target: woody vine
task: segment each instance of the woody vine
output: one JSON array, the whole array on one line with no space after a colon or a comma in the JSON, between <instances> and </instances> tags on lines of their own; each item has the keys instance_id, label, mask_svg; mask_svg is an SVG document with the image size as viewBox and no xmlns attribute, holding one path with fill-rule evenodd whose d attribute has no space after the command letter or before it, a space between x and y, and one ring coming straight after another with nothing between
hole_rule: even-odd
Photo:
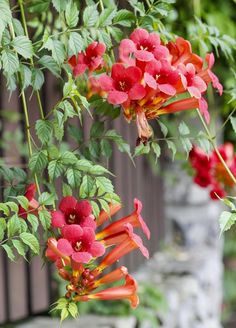
<instances>
[{"instance_id":1,"label":"woody vine","mask_svg":"<svg viewBox=\"0 0 236 328\"><path fill-rule=\"evenodd\" d=\"M109 219L121 209L121 200L115 192L110 178L112 173L98 161L112 156L112 142L134 162L138 156L150 154L157 162L161 154L160 143L164 141L174 157L177 151L186 153L194 170L194 181L204 188L208 188L212 199L221 200L231 209L222 213L220 224L223 233L235 222L235 204L226 197L232 195L236 182L236 159L232 145L218 146L209 126L211 118L208 108L208 90L214 88L220 96L223 92L223 87L214 71L214 53L194 53L190 42L166 30L164 19L168 14L174 1L170 0L128 1L130 9L121 9L111 1L86 1L82 6L80 1L53 0L17 1L0 0L0 69L5 78L4 82L10 94L19 88L24 114L25 134L28 147L27 170L1 165L4 190L4 200L0 205L2 215L0 219L0 247L4 249L11 260L15 260L19 255L25 258L29 251L34 255L42 254L48 260L54 262L58 273L67 283L65 297L58 300L55 309L60 310L62 321L70 315L76 317L78 313L77 303L97 299L128 299L134 308L138 306L137 283L124 265L108 273L108 268L128 253L138 248L147 259L148 251L136 231L141 231L150 239L150 232L141 215L142 205L141 200L135 199L133 212L115 222ZM41 93L46 71L55 76L62 85L62 97L46 115L42 104ZM136 146L133 150L116 130L106 128L106 121L113 120L123 115L123 123L128 130L131 124L137 124ZM82 132L83 118L86 113L91 116L92 123L89 140L84 140ZM185 122L194 113L202 128L194 134ZM61 144L65 139L65 130L78 146L64 150ZM28 90L32 90L37 100L37 108L29 107ZM38 110L40 119L30 122L29 112ZM176 122L177 130L168 134L168 121ZM39 244L39 230L42 226L44 245ZM186 120L179 123L176 119L181 113ZM80 125L71 123L74 117L80 118ZM109 285L120 280L120 285L114 288ZM232 112L227 119L234 123ZM61 189L55 188L58 181Z\"/></svg>"}]
</instances>

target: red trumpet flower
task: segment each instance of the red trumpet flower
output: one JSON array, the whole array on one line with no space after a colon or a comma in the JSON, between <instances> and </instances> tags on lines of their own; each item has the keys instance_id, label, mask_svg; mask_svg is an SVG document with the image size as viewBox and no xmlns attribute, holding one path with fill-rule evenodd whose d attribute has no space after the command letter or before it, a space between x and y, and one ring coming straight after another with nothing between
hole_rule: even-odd
<instances>
[{"instance_id":1,"label":"red trumpet flower","mask_svg":"<svg viewBox=\"0 0 236 328\"><path fill-rule=\"evenodd\" d=\"M78 202L73 196L65 196L61 201L59 205L59 211L55 211L51 213L52 219L52 226L56 228L61 228L65 226L65 225L78 224L82 227L89 227L95 230L96 226L95 218L92 213L92 209L90 203L86 200L82 200Z\"/></svg>"},{"instance_id":2,"label":"red trumpet flower","mask_svg":"<svg viewBox=\"0 0 236 328\"><path fill-rule=\"evenodd\" d=\"M19 217L26 219L27 217L28 212L36 215L38 214L39 205L38 201L34 198L36 193L36 184L32 183L26 187L26 190L24 195L28 200L29 201L28 205L28 209L26 211L20 204L18 212Z\"/></svg>"},{"instance_id":3,"label":"red trumpet flower","mask_svg":"<svg viewBox=\"0 0 236 328\"><path fill-rule=\"evenodd\" d=\"M137 293L137 283L135 279L131 276L127 275L125 279L126 281L124 286L116 287L109 288L98 292L97 293L78 296L77 295L74 299L75 301L79 301L100 300L111 300L124 299L128 299L130 302L132 307L135 308L137 307L139 303L139 299Z\"/></svg>"},{"instance_id":4,"label":"red trumpet flower","mask_svg":"<svg viewBox=\"0 0 236 328\"><path fill-rule=\"evenodd\" d=\"M76 77L79 75L83 74L86 70L87 69L91 72L97 70L97 69L101 69L104 63L102 56L104 55L106 48L105 44L96 42L92 42L86 49L85 53L83 52L78 53L77 58L75 55L71 57L68 61L72 69L74 77Z\"/></svg>"},{"instance_id":5,"label":"red trumpet flower","mask_svg":"<svg viewBox=\"0 0 236 328\"><path fill-rule=\"evenodd\" d=\"M112 67L112 72L110 77L106 75L102 75L99 80L102 89L108 92L108 102L114 105L120 104L124 104L126 102L133 100L137 100L141 99L145 96L146 92L144 87L140 83L142 76L142 71L138 67L132 66L126 68L121 64L114 64Z\"/></svg>"}]
</instances>

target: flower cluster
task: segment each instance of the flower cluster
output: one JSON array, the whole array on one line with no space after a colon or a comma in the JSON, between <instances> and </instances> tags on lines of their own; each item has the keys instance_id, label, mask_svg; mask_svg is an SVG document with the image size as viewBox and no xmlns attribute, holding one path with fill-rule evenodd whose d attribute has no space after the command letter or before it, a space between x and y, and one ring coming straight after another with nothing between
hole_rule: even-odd
<instances>
[{"instance_id":1,"label":"flower cluster","mask_svg":"<svg viewBox=\"0 0 236 328\"><path fill-rule=\"evenodd\" d=\"M190 162L195 171L194 180L195 183L204 188L210 188L210 196L213 200L217 200L219 197L223 198L226 194L226 192L232 189L234 185L233 181L226 170L215 151L208 155L203 152L200 148L194 146L190 153ZM218 148L219 153L235 177L236 177L236 156L234 152L234 146L230 143L226 143Z\"/></svg>"},{"instance_id":2,"label":"flower cluster","mask_svg":"<svg viewBox=\"0 0 236 328\"><path fill-rule=\"evenodd\" d=\"M134 233L134 228L141 228L147 237L150 238L150 232L141 215L142 203L138 200L134 199L134 210L131 214L104 227L109 218L120 210L121 204L110 204L108 213L103 210L100 213L99 217L95 220L90 203L86 200L77 201L73 196L67 196L61 200L58 211L52 212L52 227L58 228L59 233L58 237L48 239L48 246L46 252L46 257L56 263L59 275L68 282L66 297L74 301L88 301L94 299L106 300L109 299L129 299L133 308L138 305L137 284L135 280L128 272L127 268L122 266L102 276L103 271L108 268L126 254L138 248L147 259L149 256L148 251L143 244L141 239L138 235ZM125 279L125 284L121 286L117 287L104 288L105 285L121 280ZM95 264L95 260L104 255L99 264Z\"/></svg>"},{"instance_id":3,"label":"flower cluster","mask_svg":"<svg viewBox=\"0 0 236 328\"><path fill-rule=\"evenodd\" d=\"M113 64L110 70L112 73L102 74L97 80L91 76L89 82L92 92L107 97L107 101L114 105L121 105L125 117L129 122L133 119L137 121L138 132L140 140L144 141L151 137L152 131L147 121L159 117L159 115L177 112L189 109L199 108L208 123L210 119L207 103L203 96L207 89L209 82L222 94L223 89L217 77L211 70L214 64L214 54L206 54L205 61L200 57L192 52L191 44L185 39L178 37L175 42L170 42L165 45L161 42L159 35L154 32L150 33L144 29L138 28L132 32L129 39L123 39L119 46L119 61ZM102 56L105 50L105 45L94 42L87 48L85 53L80 53L76 63L75 56L69 60L73 68L74 76L83 73L87 67L90 72L101 67L103 62ZM176 96L186 93L186 97L176 101Z\"/></svg>"}]
</instances>

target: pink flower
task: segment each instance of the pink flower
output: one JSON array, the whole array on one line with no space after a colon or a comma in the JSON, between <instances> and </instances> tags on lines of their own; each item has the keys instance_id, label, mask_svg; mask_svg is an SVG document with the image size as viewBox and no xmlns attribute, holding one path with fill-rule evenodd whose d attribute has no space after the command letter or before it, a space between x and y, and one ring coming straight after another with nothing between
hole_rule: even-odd
<instances>
[{"instance_id":1,"label":"pink flower","mask_svg":"<svg viewBox=\"0 0 236 328\"><path fill-rule=\"evenodd\" d=\"M207 90L207 86L203 79L200 76L196 75L196 71L195 66L191 63L189 63L185 65L183 64L178 65L178 67L181 73L181 75L180 73L181 79L184 89L188 91L192 97L199 99L202 97L202 93L203 93Z\"/></svg>"},{"instance_id":2,"label":"pink flower","mask_svg":"<svg viewBox=\"0 0 236 328\"><path fill-rule=\"evenodd\" d=\"M153 60L146 65L145 70L144 76L144 80L149 87L164 93L170 96L172 96L176 94L176 90L174 86L178 81L179 79L179 75L177 71L172 69L172 68L168 61L164 60L160 61Z\"/></svg>"},{"instance_id":3,"label":"pink flower","mask_svg":"<svg viewBox=\"0 0 236 328\"><path fill-rule=\"evenodd\" d=\"M104 62L102 57L106 50L106 48L105 44L96 42L92 42L86 49L85 53L83 52L78 53L77 57L77 59L75 55L71 57L68 61L73 71L74 78L75 77L82 74L88 69L91 72L102 68Z\"/></svg>"},{"instance_id":4,"label":"pink flower","mask_svg":"<svg viewBox=\"0 0 236 328\"><path fill-rule=\"evenodd\" d=\"M108 92L108 102L114 105L123 104L128 101L133 100L137 100L141 99L145 96L146 92L144 87L140 83L142 76L142 71L137 67L131 66L126 68L121 64L114 64L112 67L112 72L110 77L106 75L102 75L99 80L101 86L103 90Z\"/></svg>"},{"instance_id":5,"label":"pink flower","mask_svg":"<svg viewBox=\"0 0 236 328\"><path fill-rule=\"evenodd\" d=\"M208 65L209 66L205 69L199 72L198 75L200 77L207 83L211 82L214 88L216 88L219 92L220 95L222 95L223 91L223 87L219 81L218 77L214 74L211 70L214 64L215 60L213 53L209 54L207 54L205 59Z\"/></svg>"},{"instance_id":6,"label":"pink flower","mask_svg":"<svg viewBox=\"0 0 236 328\"><path fill-rule=\"evenodd\" d=\"M95 230L96 226L95 219L92 213L92 209L90 203L86 200L82 200L78 202L73 196L65 196L61 201L59 205L60 211L55 211L51 213L52 219L52 226L56 228L61 228L66 225L78 224L82 227L89 227Z\"/></svg>"},{"instance_id":7,"label":"pink flower","mask_svg":"<svg viewBox=\"0 0 236 328\"><path fill-rule=\"evenodd\" d=\"M125 39L121 41L119 49L119 56L121 61L130 65L134 65L135 62L133 58L129 58L132 53L138 61L144 62L148 62L156 58L158 60L166 58L170 54L167 48L161 45L160 38L158 34L154 33L149 33L144 29L138 28L130 35L130 39Z\"/></svg>"},{"instance_id":8,"label":"pink flower","mask_svg":"<svg viewBox=\"0 0 236 328\"><path fill-rule=\"evenodd\" d=\"M36 193L36 184L32 183L26 187L26 190L24 196L28 199L29 203L28 206L28 210L26 210L21 206L19 206L18 215L22 218L26 219L27 217L28 212L32 214L38 214L39 205L38 201L34 198Z\"/></svg>"},{"instance_id":9,"label":"pink flower","mask_svg":"<svg viewBox=\"0 0 236 328\"><path fill-rule=\"evenodd\" d=\"M104 246L99 242L95 240L95 233L93 229L88 227L81 228L78 224L66 225L62 230L62 238L59 239L57 245L57 249L66 256L70 256L73 261L77 263L87 263L94 257L98 257L103 255L105 251Z\"/></svg>"}]
</instances>

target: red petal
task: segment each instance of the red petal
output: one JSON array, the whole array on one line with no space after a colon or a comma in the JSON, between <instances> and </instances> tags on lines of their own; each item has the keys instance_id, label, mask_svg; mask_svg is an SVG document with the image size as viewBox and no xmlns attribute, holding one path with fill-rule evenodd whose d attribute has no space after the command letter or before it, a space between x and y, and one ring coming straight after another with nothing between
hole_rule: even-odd
<instances>
[{"instance_id":1,"label":"red petal","mask_svg":"<svg viewBox=\"0 0 236 328\"><path fill-rule=\"evenodd\" d=\"M85 217L80 221L80 226L83 227L88 227L93 229L94 230L95 230L97 225L96 226L96 222L95 219L93 215L89 215L91 216Z\"/></svg>"},{"instance_id":2,"label":"red petal","mask_svg":"<svg viewBox=\"0 0 236 328\"><path fill-rule=\"evenodd\" d=\"M65 218L63 213L59 211L53 211L51 214L52 226L55 228L62 228L66 223Z\"/></svg>"},{"instance_id":3,"label":"red petal","mask_svg":"<svg viewBox=\"0 0 236 328\"><path fill-rule=\"evenodd\" d=\"M193 86L189 87L187 87L187 89L191 96L196 98L199 99L201 98L201 93L198 88L197 88Z\"/></svg>"},{"instance_id":4,"label":"red petal","mask_svg":"<svg viewBox=\"0 0 236 328\"><path fill-rule=\"evenodd\" d=\"M73 254L73 249L69 241L66 239L61 238L61 239L58 240L57 246L58 250L64 254L65 255L69 256Z\"/></svg>"},{"instance_id":5,"label":"red petal","mask_svg":"<svg viewBox=\"0 0 236 328\"><path fill-rule=\"evenodd\" d=\"M203 115L205 119L208 124L210 123L210 115L208 111L208 104L206 100L202 97L199 101L199 109L200 111Z\"/></svg>"},{"instance_id":6,"label":"red petal","mask_svg":"<svg viewBox=\"0 0 236 328\"><path fill-rule=\"evenodd\" d=\"M157 88L157 84L156 81L149 73L145 72L144 75L144 80L147 85L153 89L156 89Z\"/></svg>"},{"instance_id":7,"label":"red petal","mask_svg":"<svg viewBox=\"0 0 236 328\"><path fill-rule=\"evenodd\" d=\"M121 64L117 63L112 65L112 71L111 76L113 80L118 81L123 80L126 73L125 74L126 70L125 67Z\"/></svg>"},{"instance_id":8,"label":"red petal","mask_svg":"<svg viewBox=\"0 0 236 328\"><path fill-rule=\"evenodd\" d=\"M206 84L201 77L197 76L195 76L193 82L193 86L197 87L200 92L202 93L206 91L207 90L207 86Z\"/></svg>"},{"instance_id":9,"label":"red petal","mask_svg":"<svg viewBox=\"0 0 236 328\"><path fill-rule=\"evenodd\" d=\"M160 44L160 37L157 33L153 32L149 34L148 40L153 46L154 47L158 47Z\"/></svg>"},{"instance_id":10,"label":"red petal","mask_svg":"<svg viewBox=\"0 0 236 328\"><path fill-rule=\"evenodd\" d=\"M61 201L59 205L59 209L64 213L65 212L69 209L75 209L77 202L77 200L72 196L68 196L64 197Z\"/></svg>"},{"instance_id":11,"label":"red petal","mask_svg":"<svg viewBox=\"0 0 236 328\"><path fill-rule=\"evenodd\" d=\"M119 49L119 57L121 61L129 65L134 65L134 59L132 58L130 58L130 54L133 53L136 49L136 47L132 40L127 39L123 39L120 44Z\"/></svg>"},{"instance_id":12,"label":"red petal","mask_svg":"<svg viewBox=\"0 0 236 328\"><path fill-rule=\"evenodd\" d=\"M125 76L126 80L127 79L132 81L132 83L136 83L140 81L142 77L142 72L140 68L133 66L128 67L125 71L125 73L124 76L122 78L123 81Z\"/></svg>"},{"instance_id":13,"label":"red petal","mask_svg":"<svg viewBox=\"0 0 236 328\"><path fill-rule=\"evenodd\" d=\"M76 66L77 62L77 58L74 54L68 61L68 62L71 66L72 68Z\"/></svg>"},{"instance_id":14,"label":"red petal","mask_svg":"<svg viewBox=\"0 0 236 328\"><path fill-rule=\"evenodd\" d=\"M70 224L72 225L67 225L63 227L62 232L63 237L73 243L78 241L80 240L82 235L83 235L83 229L79 226L81 225L75 224Z\"/></svg>"},{"instance_id":15,"label":"red petal","mask_svg":"<svg viewBox=\"0 0 236 328\"><path fill-rule=\"evenodd\" d=\"M172 85L168 84L158 84L158 87L160 91L168 95L173 96L176 94L176 90Z\"/></svg>"},{"instance_id":16,"label":"red petal","mask_svg":"<svg viewBox=\"0 0 236 328\"><path fill-rule=\"evenodd\" d=\"M100 87L105 91L110 91L114 89L113 84L113 79L105 74L100 76L98 82L99 80Z\"/></svg>"},{"instance_id":17,"label":"red petal","mask_svg":"<svg viewBox=\"0 0 236 328\"><path fill-rule=\"evenodd\" d=\"M92 255L94 257L98 257L102 256L105 252L105 248L100 242L96 241L94 242L93 242L89 250L89 251Z\"/></svg>"},{"instance_id":18,"label":"red petal","mask_svg":"<svg viewBox=\"0 0 236 328\"><path fill-rule=\"evenodd\" d=\"M88 227L84 227L83 230L83 235L81 237L81 241L86 244L92 244L94 242L95 238L95 233L93 229Z\"/></svg>"},{"instance_id":19,"label":"red petal","mask_svg":"<svg viewBox=\"0 0 236 328\"><path fill-rule=\"evenodd\" d=\"M114 105L116 105L124 103L128 98L128 97L127 93L119 91L111 91L108 96L108 102Z\"/></svg>"},{"instance_id":20,"label":"red petal","mask_svg":"<svg viewBox=\"0 0 236 328\"><path fill-rule=\"evenodd\" d=\"M141 43L147 39L149 38L149 34L147 30L140 28L138 28L134 30L130 36L130 38L133 42L137 44Z\"/></svg>"},{"instance_id":21,"label":"red petal","mask_svg":"<svg viewBox=\"0 0 236 328\"><path fill-rule=\"evenodd\" d=\"M160 60L167 59L169 56L169 52L168 48L167 48L164 46L161 45L157 47L154 52L154 56L156 60Z\"/></svg>"},{"instance_id":22,"label":"red petal","mask_svg":"<svg viewBox=\"0 0 236 328\"><path fill-rule=\"evenodd\" d=\"M146 95L146 91L144 87L143 86L139 84L135 84L130 90L128 94L129 94L129 98L132 100L137 100L141 99Z\"/></svg>"},{"instance_id":23,"label":"red petal","mask_svg":"<svg viewBox=\"0 0 236 328\"><path fill-rule=\"evenodd\" d=\"M74 67L73 72L73 76L76 77L84 73L88 66L85 64L78 64Z\"/></svg>"},{"instance_id":24,"label":"red petal","mask_svg":"<svg viewBox=\"0 0 236 328\"><path fill-rule=\"evenodd\" d=\"M86 217L90 215L91 213L92 215L92 208L90 202L86 200L82 200L77 203L75 208L77 213L80 217Z\"/></svg>"},{"instance_id":25,"label":"red petal","mask_svg":"<svg viewBox=\"0 0 236 328\"><path fill-rule=\"evenodd\" d=\"M148 62L154 59L154 55L150 52L145 50L136 50L134 54L136 58L140 61Z\"/></svg>"},{"instance_id":26,"label":"red petal","mask_svg":"<svg viewBox=\"0 0 236 328\"><path fill-rule=\"evenodd\" d=\"M103 43L98 43L96 48L96 52L98 56L101 56L105 53L106 49L106 45Z\"/></svg>"},{"instance_id":27,"label":"red petal","mask_svg":"<svg viewBox=\"0 0 236 328\"><path fill-rule=\"evenodd\" d=\"M92 259L92 255L90 253L86 252L75 252L74 254L73 252L72 258L75 262L80 263L87 263Z\"/></svg>"},{"instance_id":28,"label":"red petal","mask_svg":"<svg viewBox=\"0 0 236 328\"><path fill-rule=\"evenodd\" d=\"M30 201L34 198L36 191L36 184L34 183L31 184L26 187L26 190L24 196Z\"/></svg>"}]
</instances>

